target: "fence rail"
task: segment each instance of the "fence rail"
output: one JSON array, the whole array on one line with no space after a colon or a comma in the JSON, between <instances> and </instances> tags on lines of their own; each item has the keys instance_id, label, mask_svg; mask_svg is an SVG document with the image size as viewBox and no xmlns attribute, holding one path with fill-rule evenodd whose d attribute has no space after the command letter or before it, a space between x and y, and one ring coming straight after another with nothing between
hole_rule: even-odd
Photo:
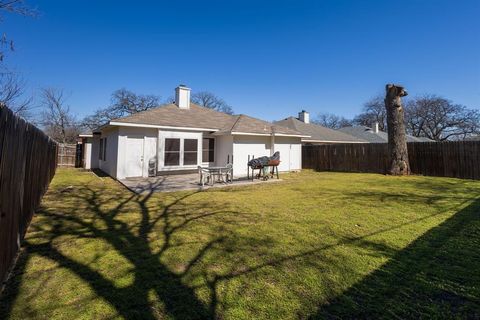
<instances>
[{"instance_id":1,"label":"fence rail","mask_svg":"<svg viewBox=\"0 0 480 320\"><path fill-rule=\"evenodd\" d=\"M413 174L430 176L451 177L480 180L480 141L448 141L446 142L416 142L407 144L411 169ZM370 144L339 144L306 146L302 146L302 168L313 169L320 171L336 171L347 172L386 173L388 166L387 143L372 143Z\"/></svg>"},{"instance_id":2,"label":"fence rail","mask_svg":"<svg viewBox=\"0 0 480 320\"><path fill-rule=\"evenodd\" d=\"M57 144L40 130L21 118L14 115L12 111L0 105L0 285L13 262L34 212L47 189L49 184L55 173L57 162Z\"/></svg>"}]
</instances>

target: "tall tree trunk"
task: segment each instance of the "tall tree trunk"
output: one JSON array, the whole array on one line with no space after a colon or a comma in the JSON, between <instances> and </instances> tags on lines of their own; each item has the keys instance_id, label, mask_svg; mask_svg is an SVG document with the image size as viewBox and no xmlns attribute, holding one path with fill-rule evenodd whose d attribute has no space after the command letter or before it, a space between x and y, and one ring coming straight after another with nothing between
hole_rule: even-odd
<instances>
[{"instance_id":1,"label":"tall tree trunk","mask_svg":"<svg viewBox=\"0 0 480 320\"><path fill-rule=\"evenodd\" d=\"M404 118L404 110L401 99L402 97L407 95L406 91L403 87L391 84L386 85L385 105L387 113L388 146L389 160L389 168L388 173L394 175L409 175L410 173L406 136L406 132Z\"/></svg>"}]
</instances>

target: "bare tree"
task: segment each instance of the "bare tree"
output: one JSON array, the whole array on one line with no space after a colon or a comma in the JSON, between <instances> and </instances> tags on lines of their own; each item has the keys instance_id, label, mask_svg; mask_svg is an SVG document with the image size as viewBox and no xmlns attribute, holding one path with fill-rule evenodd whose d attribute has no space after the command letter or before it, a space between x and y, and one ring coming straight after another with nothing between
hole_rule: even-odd
<instances>
[{"instance_id":1,"label":"bare tree","mask_svg":"<svg viewBox=\"0 0 480 320\"><path fill-rule=\"evenodd\" d=\"M317 116L312 122L328 128L334 129L338 129L352 125L352 121L344 117L333 114L327 113L321 113L317 115Z\"/></svg>"},{"instance_id":2,"label":"bare tree","mask_svg":"<svg viewBox=\"0 0 480 320\"><path fill-rule=\"evenodd\" d=\"M452 103L451 101L444 98L433 95L425 95L416 98L408 102L406 106L406 123L409 133L418 137L427 137L432 140L439 141L458 139L464 139L470 136L480 133L480 112L477 110L469 109L461 105Z\"/></svg>"},{"instance_id":3,"label":"bare tree","mask_svg":"<svg viewBox=\"0 0 480 320\"><path fill-rule=\"evenodd\" d=\"M34 120L32 112L33 106L32 104L33 98L32 96L27 96L25 91L26 89L26 84L24 80L17 75L13 73L9 72L0 73L0 102L12 110L16 114L30 121Z\"/></svg>"},{"instance_id":4,"label":"bare tree","mask_svg":"<svg viewBox=\"0 0 480 320\"><path fill-rule=\"evenodd\" d=\"M402 86L388 84L386 88L385 107L387 115L388 143L389 162L390 164L389 173L393 175L410 175L410 167L409 163L407 145L404 115L404 107L403 109L401 98L408 95L406 91Z\"/></svg>"},{"instance_id":5,"label":"bare tree","mask_svg":"<svg viewBox=\"0 0 480 320\"><path fill-rule=\"evenodd\" d=\"M66 104L66 98L63 90L61 90L50 88L45 88L41 90L41 105L43 108L42 117L42 124L45 132L54 139L62 143L74 143L81 130L76 121L75 117L70 110L70 106Z\"/></svg>"},{"instance_id":6,"label":"bare tree","mask_svg":"<svg viewBox=\"0 0 480 320\"><path fill-rule=\"evenodd\" d=\"M23 0L0 0L0 22L3 21L3 13L11 13L26 16L37 16L37 11L27 6ZM5 33L0 37L0 62L3 61L6 51L14 51L14 44L13 40L9 39Z\"/></svg>"},{"instance_id":7,"label":"bare tree","mask_svg":"<svg viewBox=\"0 0 480 320\"><path fill-rule=\"evenodd\" d=\"M201 106L211 109L229 114L233 114L233 108L229 105L222 99L214 94L210 92L204 91L193 94L191 98L193 102Z\"/></svg>"},{"instance_id":8,"label":"bare tree","mask_svg":"<svg viewBox=\"0 0 480 320\"><path fill-rule=\"evenodd\" d=\"M119 89L112 94L111 105L103 109L99 109L92 115L87 117L83 120L83 124L92 130L100 126L113 119L119 118L158 107L160 100L160 96L150 95L143 95L137 94L125 89Z\"/></svg>"},{"instance_id":9,"label":"bare tree","mask_svg":"<svg viewBox=\"0 0 480 320\"><path fill-rule=\"evenodd\" d=\"M387 125L387 119L383 96L376 96L368 101L364 104L362 113L356 116L353 120L354 124L370 127L376 122L380 123L379 124L379 129L382 131L386 131Z\"/></svg>"}]
</instances>

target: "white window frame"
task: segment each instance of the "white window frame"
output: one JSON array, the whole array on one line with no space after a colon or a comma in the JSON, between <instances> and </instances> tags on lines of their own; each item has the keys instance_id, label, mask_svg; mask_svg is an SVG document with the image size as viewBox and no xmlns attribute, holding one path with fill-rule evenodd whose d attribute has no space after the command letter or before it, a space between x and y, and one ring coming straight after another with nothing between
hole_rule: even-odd
<instances>
[{"instance_id":1,"label":"white window frame","mask_svg":"<svg viewBox=\"0 0 480 320\"><path fill-rule=\"evenodd\" d=\"M201 161L203 136L201 132L193 132L171 131L167 131L159 130L158 139L158 171L190 170L195 169L202 163ZM165 148L165 138L180 139L180 158L179 165L171 166L165 166L164 162ZM193 165L184 165L184 143L185 139L193 139L197 140L197 163Z\"/></svg>"}]
</instances>

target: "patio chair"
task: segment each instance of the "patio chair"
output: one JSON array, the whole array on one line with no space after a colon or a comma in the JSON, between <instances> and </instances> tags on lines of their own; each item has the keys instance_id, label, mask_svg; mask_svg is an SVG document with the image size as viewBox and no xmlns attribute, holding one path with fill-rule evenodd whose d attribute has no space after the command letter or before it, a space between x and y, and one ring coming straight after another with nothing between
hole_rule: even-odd
<instances>
[{"instance_id":1,"label":"patio chair","mask_svg":"<svg viewBox=\"0 0 480 320\"><path fill-rule=\"evenodd\" d=\"M200 180L199 182L203 187L205 184L205 182L213 184L213 177L210 171L205 169L200 166L198 166L199 180Z\"/></svg>"},{"instance_id":2,"label":"patio chair","mask_svg":"<svg viewBox=\"0 0 480 320\"><path fill-rule=\"evenodd\" d=\"M225 172L225 182L228 183L228 182L233 183L233 165L231 164L227 164L226 166L227 170Z\"/></svg>"}]
</instances>

